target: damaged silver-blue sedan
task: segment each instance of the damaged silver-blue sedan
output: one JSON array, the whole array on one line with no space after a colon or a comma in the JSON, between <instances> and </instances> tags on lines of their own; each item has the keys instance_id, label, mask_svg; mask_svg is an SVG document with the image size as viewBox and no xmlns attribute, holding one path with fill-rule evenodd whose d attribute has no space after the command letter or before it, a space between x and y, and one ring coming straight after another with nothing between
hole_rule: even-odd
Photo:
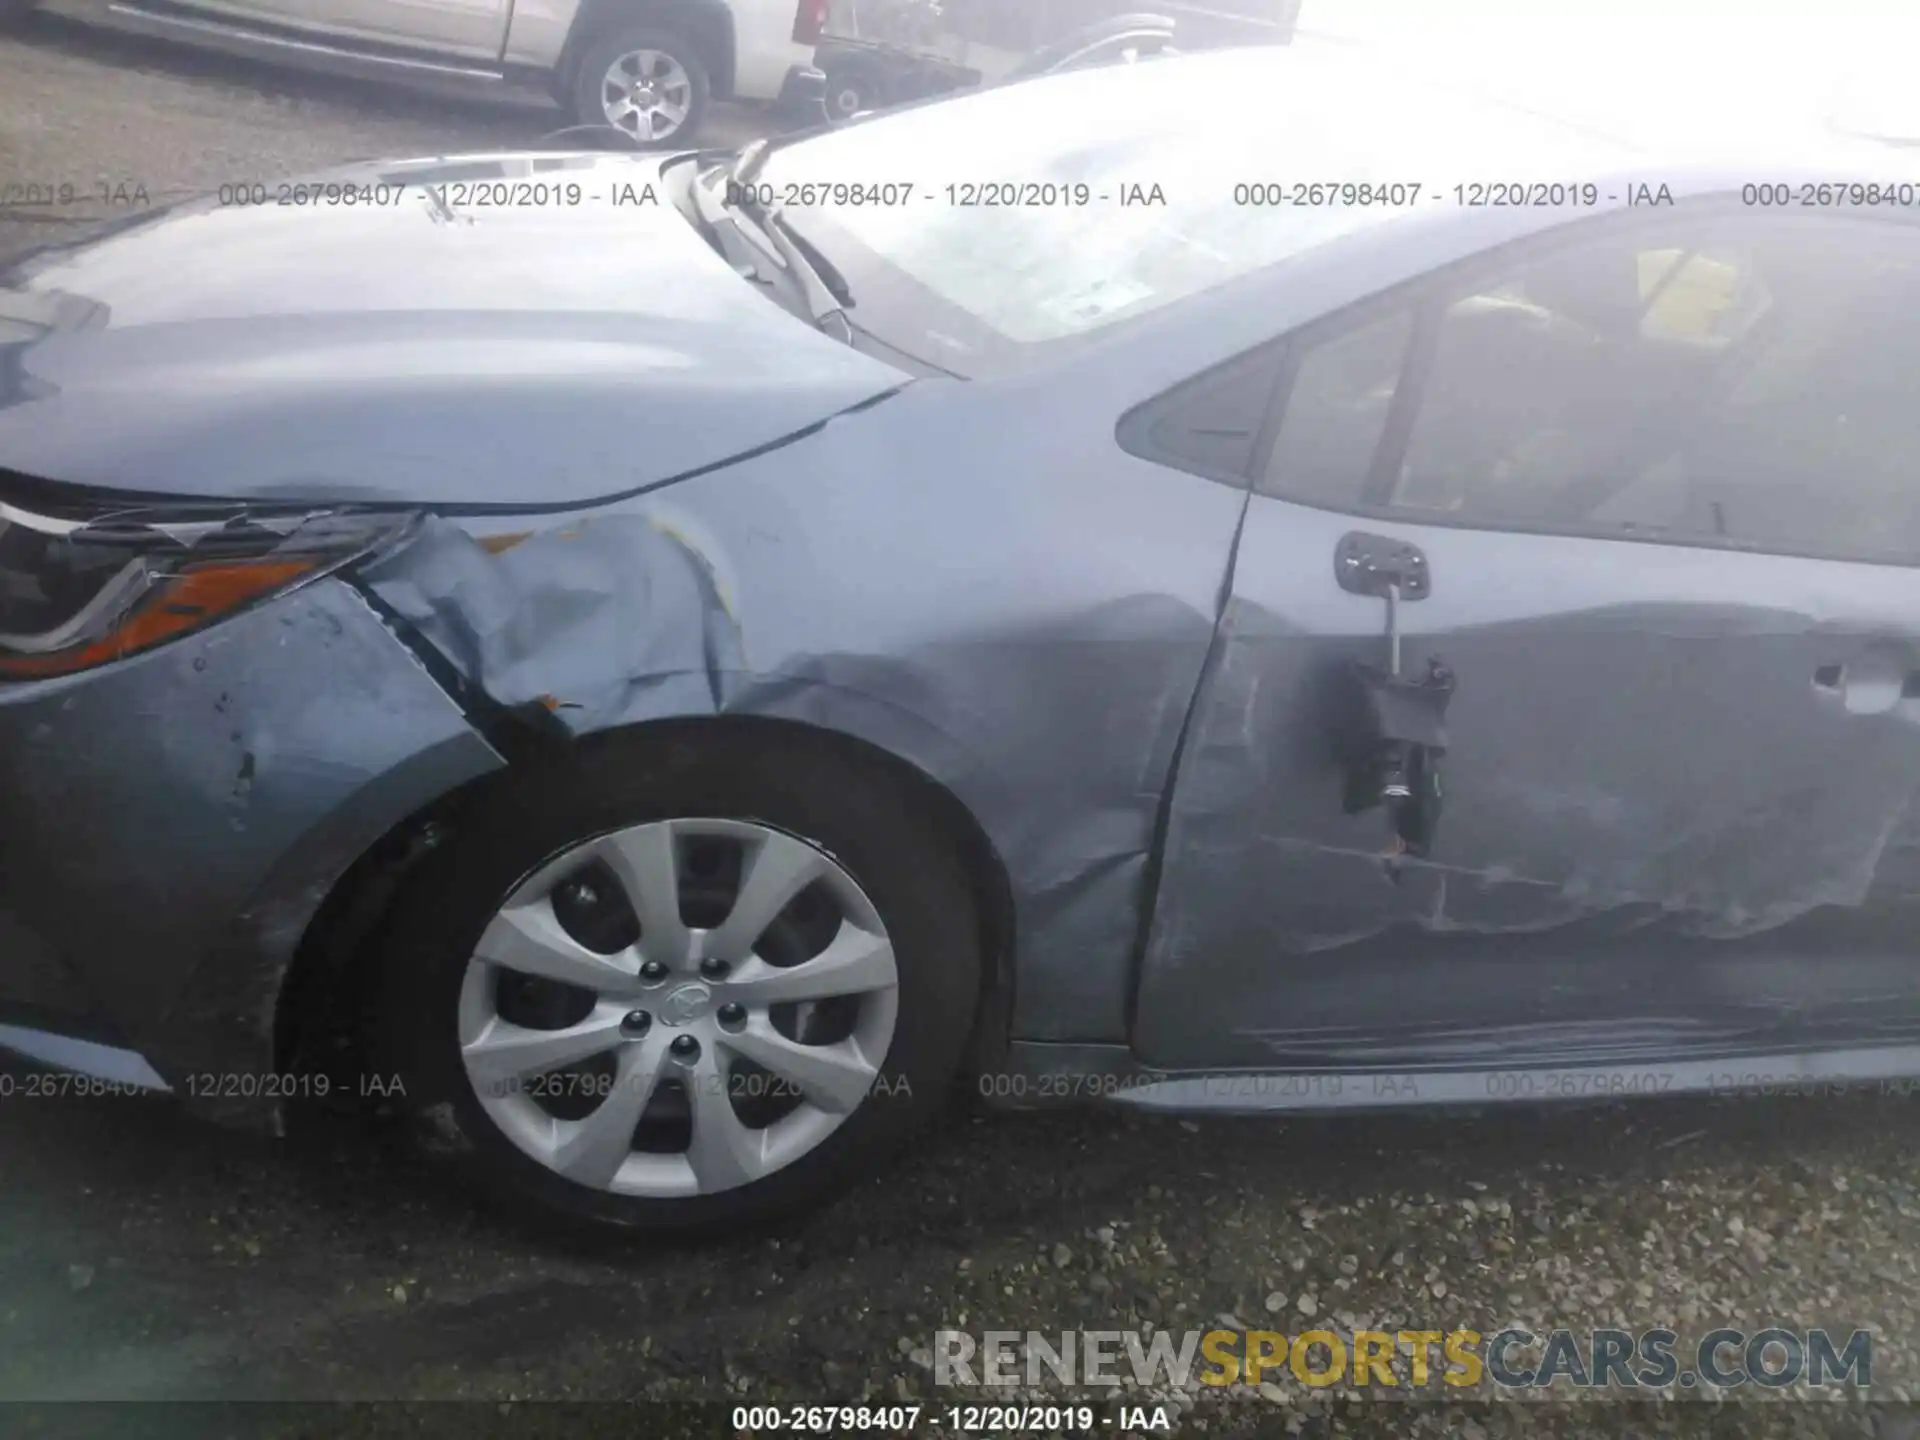
<instances>
[{"instance_id":1,"label":"damaged silver-blue sedan","mask_svg":"<svg viewBox=\"0 0 1920 1440\"><path fill-rule=\"evenodd\" d=\"M491 1188L577 1218L668 1232L772 1217L858 1177L961 1082L1012 1105L1079 1099L1163 1109L1272 1110L1690 1091L1920 1075L1920 176L1911 157L1824 140L1720 143L1648 123L1644 97L1574 125L1308 49L1185 57L1017 84L738 154L473 158L384 164L176 208L20 261L0 279L0 1040L51 1065L172 1092L208 1115L264 1125L328 1086L390 1091Z\"/></svg>"}]
</instances>

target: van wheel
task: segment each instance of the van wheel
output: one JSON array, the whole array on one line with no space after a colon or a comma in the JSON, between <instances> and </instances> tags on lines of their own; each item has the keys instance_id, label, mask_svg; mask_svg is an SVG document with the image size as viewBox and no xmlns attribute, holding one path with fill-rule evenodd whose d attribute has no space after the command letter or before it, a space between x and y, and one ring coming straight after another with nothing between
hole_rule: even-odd
<instances>
[{"instance_id":1,"label":"van wheel","mask_svg":"<svg viewBox=\"0 0 1920 1440\"><path fill-rule=\"evenodd\" d=\"M668 30L635 26L588 41L579 54L573 87L572 110L580 125L611 127L626 134L635 145L648 148L690 144L704 120L711 92L711 73L692 42Z\"/></svg>"}]
</instances>

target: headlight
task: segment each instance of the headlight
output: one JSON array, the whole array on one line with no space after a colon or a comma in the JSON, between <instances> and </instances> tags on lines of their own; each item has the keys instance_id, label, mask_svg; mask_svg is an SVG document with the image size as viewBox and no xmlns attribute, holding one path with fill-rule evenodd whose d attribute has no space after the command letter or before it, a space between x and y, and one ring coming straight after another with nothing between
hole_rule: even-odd
<instances>
[{"instance_id":1,"label":"headlight","mask_svg":"<svg viewBox=\"0 0 1920 1440\"><path fill-rule=\"evenodd\" d=\"M412 517L335 511L269 514L237 509L94 506L61 517L0 500L0 679L34 679L70 674L104 665L192 633L242 609L311 581L386 545L406 529Z\"/></svg>"}]
</instances>

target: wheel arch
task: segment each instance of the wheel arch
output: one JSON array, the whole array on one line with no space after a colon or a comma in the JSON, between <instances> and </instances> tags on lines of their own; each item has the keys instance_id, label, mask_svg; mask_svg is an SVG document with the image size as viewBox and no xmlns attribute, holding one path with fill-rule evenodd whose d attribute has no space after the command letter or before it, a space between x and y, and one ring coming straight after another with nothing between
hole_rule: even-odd
<instances>
[{"instance_id":1,"label":"wheel arch","mask_svg":"<svg viewBox=\"0 0 1920 1440\"><path fill-rule=\"evenodd\" d=\"M414 862L445 839L519 766L483 774L424 806L391 828L344 872L313 916L282 979L273 1014L272 1047L276 1073L331 1073L343 1083L350 1071L364 1072L366 1058L358 1049L378 936ZM981 944L982 981L969 1041L968 1064L973 1071L996 1063L1009 1043L1015 984L1013 899L1008 869L985 829L953 789L918 764L866 738L804 721L752 714L650 720L598 731L544 757L526 758L519 765L561 763L571 747L634 742L664 744L725 729L735 734L752 729L821 746L901 787L954 844L974 897Z\"/></svg>"},{"instance_id":2,"label":"wheel arch","mask_svg":"<svg viewBox=\"0 0 1920 1440\"><path fill-rule=\"evenodd\" d=\"M698 48L710 74L712 96L724 100L734 96L737 49L734 14L723 0L584 0L566 41L557 70L562 86L570 88L575 80L580 53L586 44L628 25L651 24L684 36Z\"/></svg>"}]
</instances>

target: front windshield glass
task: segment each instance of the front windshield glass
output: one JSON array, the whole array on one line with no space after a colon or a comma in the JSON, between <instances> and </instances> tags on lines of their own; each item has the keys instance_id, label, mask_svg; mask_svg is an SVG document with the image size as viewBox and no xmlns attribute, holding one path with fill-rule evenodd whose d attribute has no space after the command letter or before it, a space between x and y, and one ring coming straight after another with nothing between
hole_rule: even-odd
<instances>
[{"instance_id":1,"label":"front windshield glass","mask_svg":"<svg viewBox=\"0 0 1920 1440\"><path fill-rule=\"evenodd\" d=\"M996 349L1070 340L1161 307L1423 204L1417 139L1401 113L1340 102L1349 69L1334 59L1268 50L1144 62L1013 85L881 118L799 144L773 156L763 174L764 194L850 276L861 326L939 363L984 357ZM1461 131L1491 122L1472 114L1449 117L1453 142L1471 143ZM895 332L917 325L925 329L922 346Z\"/></svg>"}]
</instances>

